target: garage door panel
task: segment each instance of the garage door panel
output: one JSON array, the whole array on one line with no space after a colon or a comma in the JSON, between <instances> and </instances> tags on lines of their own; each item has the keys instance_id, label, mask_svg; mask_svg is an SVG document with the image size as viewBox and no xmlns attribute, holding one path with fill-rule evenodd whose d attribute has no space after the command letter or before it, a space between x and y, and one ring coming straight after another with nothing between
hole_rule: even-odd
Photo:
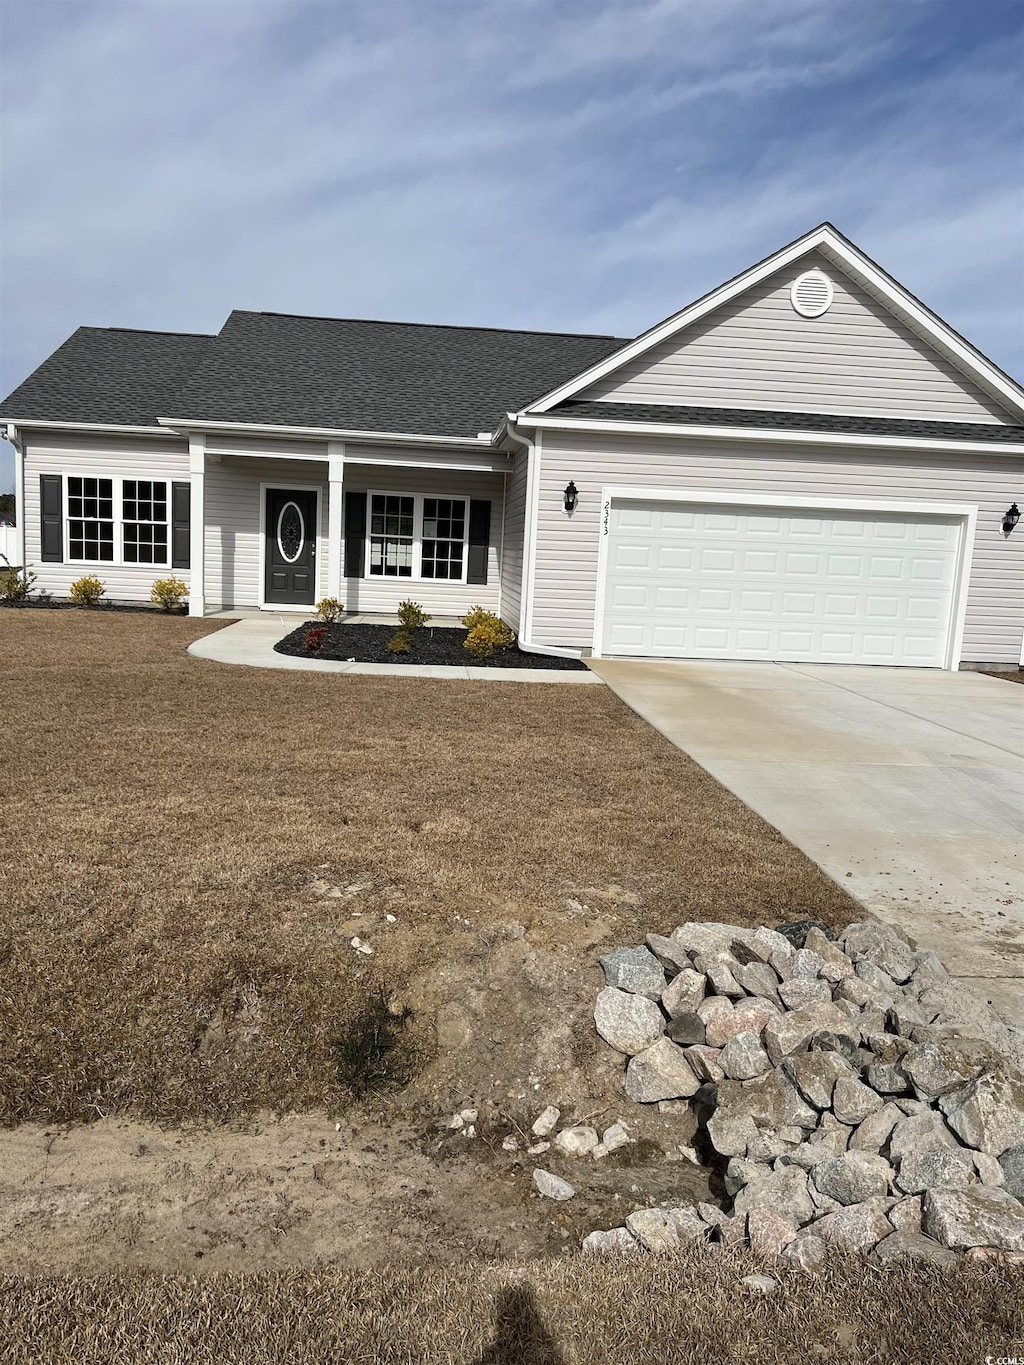
<instances>
[{"instance_id":1,"label":"garage door panel","mask_svg":"<svg viewBox=\"0 0 1024 1365\"><path fill-rule=\"evenodd\" d=\"M694 504L684 510L670 505L613 503L610 516L602 648L605 653L676 657L760 658L790 661L944 665L961 528L959 519L797 510L724 509Z\"/></svg>"}]
</instances>

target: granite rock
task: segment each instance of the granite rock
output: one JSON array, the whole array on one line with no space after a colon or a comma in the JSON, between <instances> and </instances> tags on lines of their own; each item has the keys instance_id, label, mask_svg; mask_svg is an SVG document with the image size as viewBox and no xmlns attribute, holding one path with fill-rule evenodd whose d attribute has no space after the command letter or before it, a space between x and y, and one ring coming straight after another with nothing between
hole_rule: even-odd
<instances>
[{"instance_id":1,"label":"granite rock","mask_svg":"<svg viewBox=\"0 0 1024 1365\"><path fill-rule=\"evenodd\" d=\"M626 1069L625 1092L636 1103L646 1103L692 1096L699 1088L699 1083L687 1060L683 1049L663 1036L650 1047L633 1055Z\"/></svg>"},{"instance_id":2,"label":"granite rock","mask_svg":"<svg viewBox=\"0 0 1024 1365\"><path fill-rule=\"evenodd\" d=\"M666 985L665 972L657 958L644 946L617 948L600 958L607 985L634 994L642 995L654 1001L659 1000Z\"/></svg>"},{"instance_id":3,"label":"granite rock","mask_svg":"<svg viewBox=\"0 0 1024 1365\"><path fill-rule=\"evenodd\" d=\"M634 1055L648 1048L662 1036L665 1025L664 1016L656 1003L644 996L632 994L607 985L598 994L594 1017L597 1030L603 1039L619 1051L629 1055Z\"/></svg>"}]
</instances>

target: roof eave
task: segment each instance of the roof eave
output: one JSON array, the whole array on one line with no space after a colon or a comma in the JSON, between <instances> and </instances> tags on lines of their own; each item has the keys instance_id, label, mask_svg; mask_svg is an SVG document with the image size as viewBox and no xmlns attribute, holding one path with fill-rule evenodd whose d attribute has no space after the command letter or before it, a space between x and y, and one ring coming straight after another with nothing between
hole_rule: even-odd
<instances>
[{"instance_id":1,"label":"roof eave","mask_svg":"<svg viewBox=\"0 0 1024 1365\"><path fill-rule=\"evenodd\" d=\"M531 411L515 414L515 422L519 427L625 435L638 434L681 438L689 440L725 440L861 448L883 448L922 452L943 452L1017 456L1024 454L1024 442L963 441L952 438L932 438L866 433L843 433L808 430L734 425L706 425L569 418Z\"/></svg>"},{"instance_id":2,"label":"roof eave","mask_svg":"<svg viewBox=\"0 0 1024 1365\"><path fill-rule=\"evenodd\" d=\"M165 427L148 425L26 418L14 416L1 416L0 423L14 426L22 430L38 429L43 430L66 430L99 433L115 433L147 436L152 437L165 437L171 433Z\"/></svg>"},{"instance_id":3,"label":"roof eave","mask_svg":"<svg viewBox=\"0 0 1024 1365\"><path fill-rule=\"evenodd\" d=\"M338 440L362 444L403 445L426 447L455 447L463 449L480 449L491 442L489 433L487 442L477 437L452 436L439 434L371 431L343 428L295 426L280 424L246 423L194 418L161 417L157 419L162 429L186 432L235 432L241 435L260 436L287 436L299 439Z\"/></svg>"}]
</instances>

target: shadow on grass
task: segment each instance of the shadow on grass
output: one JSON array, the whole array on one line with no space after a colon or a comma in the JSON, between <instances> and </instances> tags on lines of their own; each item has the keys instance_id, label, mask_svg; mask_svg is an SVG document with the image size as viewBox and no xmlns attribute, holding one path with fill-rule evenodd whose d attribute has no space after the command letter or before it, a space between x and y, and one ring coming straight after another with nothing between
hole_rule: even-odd
<instances>
[{"instance_id":1,"label":"shadow on grass","mask_svg":"<svg viewBox=\"0 0 1024 1365\"><path fill-rule=\"evenodd\" d=\"M503 1289L498 1296L496 1306L494 1339L472 1365L565 1365L565 1359L541 1319L537 1309L532 1289L527 1286L516 1286Z\"/></svg>"}]
</instances>

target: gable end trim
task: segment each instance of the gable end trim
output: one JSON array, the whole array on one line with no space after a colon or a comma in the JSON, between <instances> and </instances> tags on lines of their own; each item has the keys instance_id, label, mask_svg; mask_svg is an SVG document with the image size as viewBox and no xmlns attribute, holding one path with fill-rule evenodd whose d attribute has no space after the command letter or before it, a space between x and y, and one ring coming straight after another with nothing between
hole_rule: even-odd
<instances>
[{"instance_id":1,"label":"gable end trim","mask_svg":"<svg viewBox=\"0 0 1024 1365\"><path fill-rule=\"evenodd\" d=\"M545 413L717 309L818 248L853 276L857 281L880 294L892 309L956 363L959 369L980 382L998 399L1024 415L1024 390L840 234L827 223L815 229L653 327L632 342L533 403L521 413Z\"/></svg>"}]
</instances>

